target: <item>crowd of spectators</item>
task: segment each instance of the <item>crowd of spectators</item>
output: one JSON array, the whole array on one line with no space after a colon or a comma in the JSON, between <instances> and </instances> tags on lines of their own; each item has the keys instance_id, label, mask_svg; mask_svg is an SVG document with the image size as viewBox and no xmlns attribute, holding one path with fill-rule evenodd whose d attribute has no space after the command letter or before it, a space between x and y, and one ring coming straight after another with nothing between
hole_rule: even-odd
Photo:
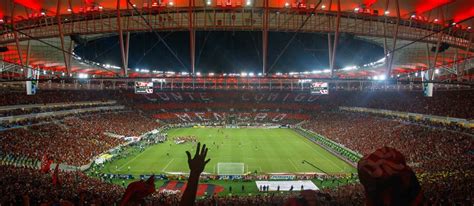
<instances>
[{"instance_id":1,"label":"crowd of spectators","mask_svg":"<svg viewBox=\"0 0 474 206\"><path fill-rule=\"evenodd\" d=\"M60 162L64 164L78 166L88 164L93 157L112 148L124 143L123 139L104 134L107 132L122 136L138 136L144 133L152 130L160 125L150 119L133 112L121 112L119 113L103 113L84 116L77 116L69 117L63 120L33 126L0 131L2 138L0 142L0 151L6 154L23 155L29 158L37 159L41 159L43 155L47 155L56 162Z\"/></svg>"},{"instance_id":2,"label":"crowd of spectators","mask_svg":"<svg viewBox=\"0 0 474 206\"><path fill-rule=\"evenodd\" d=\"M311 130L364 155L368 154L383 146L388 146L396 149L406 156L407 162L413 169L420 178L423 187L433 202L460 202L462 203L472 197L474 188L470 183L474 178L474 173L472 169L474 165L472 151L474 142L471 134L434 127L426 126L403 121L371 116L365 114L340 112L328 112L315 115L313 120L303 124L303 128Z\"/></svg>"},{"instance_id":3,"label":"crowd of spectators","mask_svg":"<svg viewBox=\"0 0 474 206\"><path fill-rule=\"evenodd\" d=\"M474 108L474 90L465 90L463 91L435 91L432 97L424 97L422 92L418 91L404 91L358 92L335 92L334 94L330 94L333 103L342 106L349 106L364 107L409 112L442 116L470 119L474 119L474 112L472 108Z\"/></svg>"},{"instance_id":4,"label":"crowd of spectators","mask_svg":"<svg viewBox=\"0 0 474 206\"><path fill-rule=\"evenodd\" d=\"M1 174L0 179L0 183L5 186L0 187L0 205L110 205L119 204L126 189L121 186L106 182L96 178L92 178L79 171L60 171L58 177L60 183L56 187L52 183L52 178L53 174L44 174L37 169L22 167L7 166L4 165L0 167ZM223 205L228 206L253 205L283 205L293 199L297 199L301 197L300 190L295 192L277 193L279 192L265 193L249 196L244 195L212 196L205 196L197 199L196 205L201 206ZM350 191L360 191L360 185L347 185L337 189L327 189L309 194L316 198L319 205L362 205L363 201L362 194ZM178 205L182 196L182 192L172 193L163 193L155 192L144 200L145 205L154 205L171 206Z\"/></svg>"},{"instance_id":5,"label":"crowd of spectators","mask_svg":"<svg viewBox=\"0 0 474 206\"><path fill-rule=\"evenodd\" d=\"M416 173L421 183L426 197L431 204L446 205L469 205L472 201L474 186L470 184L474 179L473 143L472 135L462 131L453 131L447 128L427 126L403 121L355 113L327 112L314 112L321 107L305 104L299 109L295 109L300 103L286 103L280 99L275 102L259 103L255 100L238 102L243 99L235 92L228 95L224 92L221 96L206 95L206 99L211 98L224 101L227 97L231 97L232 103L238 110L271 109L304 113L311 110L312 120L302 124L304 128L309 129L364 155L368 154L383 146L393 147L405 155L408 163ZM106 134L110 133L122 136L138 136L161 125L151 118L157 112L165 113L169 110L195 109L205 107L208 101L193 101L199 103L181 104L175 102L162 104L166 110L161 112L160 104L150 106L150 100L128 91L57 91L40 93L34 96L26 96L22 93L0 94L0 105L87 101L114 100L131 107L137 98L143 104L139 107L133 107L132 112L90 114L86 115L76 115L42 124L1 131L0 149L1 155L23 156L29 159L40 159L46 154L55 162L78 166L89 163L91 158L124 142L123 140ZM67 201L80 205L110 205L119 201L124 189L118 186L88 177L79 172L60 172L61 187L52 187L50 174L41 174L37 169L9 166L0 166L0 181L4 186L0 188L0 205L17 205L27 201L33 204ZM394 110L472 119L474 91L451 92L436 92L433 98L423 97L421 93L401 92L336 92L317 100L311 104L338 106L354 106ZM298 193L279 194L273 193L269 195L210 197L203 198L197 201L197 205L280 205L287 200L298 196ZM352 184L331 189L324 189L316 194L322 205L363 205L363 189L360 184ZM156 193L146 199L149 204L176 205L180 198L180 194L168 195ZM215 102L210 105L218 110L229 108L222 102ZM180 122L178 118L172 118L172 122ZM202 95L195 92L194 97ZM135 98L128 99L129 95Z\"/></svg>"}]
</instances>

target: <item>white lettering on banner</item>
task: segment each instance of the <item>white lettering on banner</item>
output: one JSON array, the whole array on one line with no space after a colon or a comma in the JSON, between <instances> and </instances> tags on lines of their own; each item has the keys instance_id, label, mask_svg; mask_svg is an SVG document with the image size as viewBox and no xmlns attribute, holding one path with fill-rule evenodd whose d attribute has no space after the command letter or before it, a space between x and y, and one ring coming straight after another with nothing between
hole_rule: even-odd
<instances>
[{"instance_id":1,"label":"white lettering on banner","mask_svg":"<svg viewBox=\"0 0 474 206\"><path fill-rule=\"evenodd\" d=\"M254 121L262 121L269 115L266 113L257 113L257 114L254 119Z\"/></svg>"},{"instance_id":2,"label":"white lettering on banner","mask_svg":"<svg viewBox=\"0 0 474 206\"><path fill-rule=\"evenodd\" d=\"M294 175L271 175L270 178L272 180L292 180L296 178L296 176Z\"/></svg>"},{"instance_id":3,"label":"white lettering on banner","mask_svg":"<svg viewBox=\"0 0 474 206\"><path fill-rule=\"evenodd\" d=\"M305 94L300 94L302 93L298 94L295 98L295 102L300 102L306 97Z\"/></svg>"},{"instance_id":4,"label":"white lettering on banner","mask_svg":"<svg viewBox=\"0 0 474 206\"><path fill-rule=\"evenodd\" d=\"M247 99L245 92L243 95L242 93L241 99L244 101L249 101L248 97Z\"/></svg>"},{"instance_id":5,"label":"white lettering on banner","mask_svg":"<svg viewBox=\"0 0 474 206\"><path fill-rule=\"evenodd\" d=\"M250 113L240 113L238 117L238 120L242 121L246 121L250 119Z\"/></svg>"},{"instance_id":6,"label":"white lettering on banner","mask_svg":"<svg viewBox=\"0 0 474 206\"><path fill-rule=\"evenodd\" d=\"M214 111L213 115L216 120L217 121L221 121L222 118L222 121L225 117L225 113L224 112L221 116L219 113L215 113Z\"/></svg>"},{"instance_id":7,"label":"white lettering on banner","mask_svg":"<svg viewBox=\"0 0 474 206\"><path fill-rule=\"evenodd\" d=\"M290 94L291 93L287 93L283 100L283 102L285 102L289 96Z\"/></svg>"},{"instance_id":8,"label":"white lettering on banner","mask_svg":"<svg viewBox=\"0 0 474 206\"><path fill-rule=\"evenodd\" d=\"M256 94L255 93L254 98L257 102L259 102L264 98L264 94Z\"/></svg>"},{"instance_id":9,"label":"white lettering on banner","mask_svg":"<svg viewBox=\"0 0 474 206\"><path fill-rule=\"evenodd\" d=\"M307 101L310 102L312 102L318 99L319 99L320 95L310 95L310 96Z\"/></svg>"},{"instance_id":10,"label":"white lettering on banner","mask_svg":"<svg viewBox=\"0 0 474 206\"><path fill-rule=\"evenodd\" d=\"M196 112L195 115L202 121L208 121L211 119L207 119L205 116L205 113L203 112Z\"/></svg>"},{"instance_id":11,"label":"white lettering on banner","mask_svg":"<svg viewBox=\"0 0 474 206\"><path fill-rule=\"evenodd\" d=\"M169 96L165 93L160 92L158 93L157 93L161 100L165 101L169 101L170 100Z\"/></svg>"},{"instance_id":12,"label":"white lettering on banner","mask_svg":"<svg viewBox=\"0 0 474 206\"><path fill-rule=\"evenodd\" d=\"M279 95L277 94L279 93L270 93L267 98L267 101L275 101Z\"/></svg>"},{"instance_id":13,"label":"white lettering on banner","mask_svg":"<svg viewBox=\"0 0 474 206\"><path fill-rule=\"evenodd\" d=\"M211 99L207 97L206 98L206 93L201 92L200 94L201 100L206 101L210 101Z\"/></svg>"},{"instance_id":14,"label":"white lettering on banner","mask_svg":"<svg viewBox=\"0 0 474 206\"><path fill-rule=\"evenodd\" d=\"M273 118L272 121L274 122L278 122L284 119L287 115L288 114L279 114Z\"/></svg>"},{"instance_id":15,"label":"white lettering on banner","mask_svg":"<svg viewBox=\"0 0 474 206\"><path fill-rule=\"evenodd\" d=\"M179 115L181 114L177 114L175 113L176 116L183 121L188 122L186 121L192 122L192 120L190 116L186 113Z\"/></svg>"},{"instance_id":16,"label":"white lettering on banner","mask_svg":"<svg viewBox=\"0 0 474 206\"><path fill-rule=\"evenodd\" d=\"M176 100L182 101L183 99L182 95L181 94L177 92L178 93L170 93L172 97Z\"/></svg>"},{"instance_id":17,"label":"white lettering on banner","mask_svg":"<svg viewBox=\"0 0 474 206\"><path fill-rule=\"evenodd\" d=\"M194 97L193 97L192 93L188 92L185 92L186 96L187 94L189 98L193 101L194 101Z\"/></svg>"}]
</instances>

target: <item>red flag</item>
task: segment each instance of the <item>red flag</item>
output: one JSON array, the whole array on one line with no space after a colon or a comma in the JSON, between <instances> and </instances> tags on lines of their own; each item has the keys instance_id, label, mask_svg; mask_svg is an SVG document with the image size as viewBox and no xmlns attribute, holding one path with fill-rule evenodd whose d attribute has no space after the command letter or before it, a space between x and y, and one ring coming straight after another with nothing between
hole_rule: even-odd
<instances>
[{"instance_id":1,"label":"red flag","mask_svg":"<svg viewBox=\"0 0 474 206\"><path fill-rule=\"evenodd\" d=\"M405 157L398 151L389 147L383 147L368 155L363 157L358 163L358 168L357 166L360 181L364 187L366 198L366 206L379 205L423 205L423 193L420 185L413 171L406 163Z\"/></svg>"},{"instance_id":2,"label":"red flag","mask_svg":"<svg viewBox=\"0 0 474 206\"><path fill-rule=\"evenodd\" d=\"M44 157L42 158L40 171L43 173L48 173L50 169L51 163L52 165L52 160L49 160L49 159L46 154L42 156Z\"/></svg>"},{"instance_id":3,"label":"red flag","mask_svg":"<svg viewBox=\"0 0 474 206\"><path fill-rule=\"evenodd\" d=\"M56 186L60 184L58 175L59 171L59 163L57 163L53 174L52 177L52 182L53 186Z\"/></svg>"},{"instance_id":4,"label":"red flag","mask_svg":"<svg viewBox=\"0 0 474 206\"><path fill-rule=\"evenodd\" d=\"M127 188L123 197L120 205L123 206L127 205L131 202L138 202L140 201L147 196L155 192L154 175L151 175L147 181L143 181L143 180L133 182L129 184Z\"/></svg>"}]
</instances>

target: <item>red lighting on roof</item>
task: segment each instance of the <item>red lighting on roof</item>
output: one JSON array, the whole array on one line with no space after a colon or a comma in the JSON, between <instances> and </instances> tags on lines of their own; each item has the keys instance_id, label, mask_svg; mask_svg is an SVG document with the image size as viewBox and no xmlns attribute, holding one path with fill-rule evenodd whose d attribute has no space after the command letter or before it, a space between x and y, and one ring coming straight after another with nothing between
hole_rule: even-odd
<instances>
[{"instance_id":1,"label":"red lighting on roof","mask_svg":"<svg viewBox=\"0 0 474 206\"><path fill-rule=\"evenodd\" d=\"M363 0L363 5L364 3L367 7L371 7L375 2L376 4L377 0Z\"/></svg>"},{"instance_id":2,"label":"red lighting on roof","mask_svg":"<svg viewBox=\"0 0 474 206\"><path fill-rule=\"evenodd\" d=\"M30 9L37 11L41 10L42 7L41 6L40 2L36 0L14 0L14 3L16 3Z\"/></svg>"},{"instance_id":3,"label":"red lighting on roof","mask_svg":"<svg viewBox=\"0 0 474 206\"><path fill-rule=\"evenodd\" d=\"M421 1L418 2L421 2L417 5L415 10L417 14L421 14L434 9L436 8L452 2L454 1L452 0L425 0Z\"/></svg>"}]
</instances>

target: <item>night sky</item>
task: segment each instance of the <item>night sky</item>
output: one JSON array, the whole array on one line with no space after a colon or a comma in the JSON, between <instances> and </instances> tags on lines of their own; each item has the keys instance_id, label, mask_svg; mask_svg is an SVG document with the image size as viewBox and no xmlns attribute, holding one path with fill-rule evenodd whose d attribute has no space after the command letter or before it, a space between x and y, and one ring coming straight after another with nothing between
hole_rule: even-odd
<instances>
[{"instance_id":1,"label":"night sky","mask_svg":"<svg viewBox=\"0 0 474 206\"><path fill-rule=\"evenodd\" d=\"M196 71L221 73L260 72L262 67L262 39L261 32L239 31L234 32L230 31L201 31L196 33ZM299 33L295 39L277 62L274 62L294 33L270 32L268 48L268 73L285 72L294 72L328 69L328 53L327 34ZM160 32L166 43L178 56L184 66L172 55L163 43L159 41L154 33L133 33L130 37L130 45L129 68L133 69L137 68L164 71L189 72L190 59L189 32ZM338 45L337 54L336 68L354 65L360 65L376 61L383 57L383 48L374 44L363 41L346 34L341 34ZM120 66L120 51L117 35L89 41L75 47L75 53L86 59L106 64Z\"/></svg>"}]
</instances>

